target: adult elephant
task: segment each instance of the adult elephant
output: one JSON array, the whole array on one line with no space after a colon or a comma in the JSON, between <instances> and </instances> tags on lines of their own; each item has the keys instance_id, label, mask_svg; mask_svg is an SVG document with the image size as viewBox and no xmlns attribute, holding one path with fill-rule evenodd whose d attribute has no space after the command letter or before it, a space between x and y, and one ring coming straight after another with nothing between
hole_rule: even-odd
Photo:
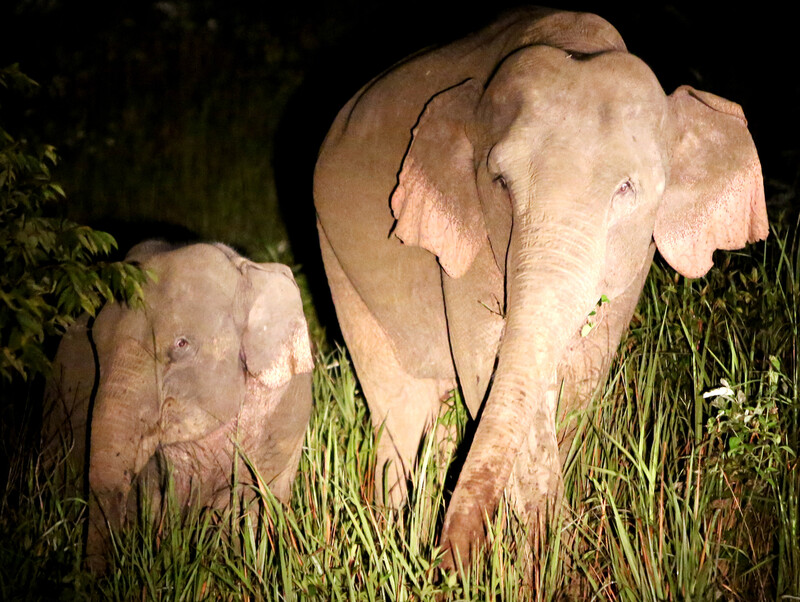
<instances>
[{"instance_id":1,"label":"adult elephant","mask_svg":"<svg viewBox=\"0 0 800 602\"><path fill-rule=\"evenodd\" d=\"M257 264L242 257L224 245L199 244L177 248L151 240L134 248L126 259L138 263L155 277L144 286L144 308L133 308L120 304L107 305L92 323L84 316L60 343L54 364L55 377L48 389L43 431L49 457L53 457L65 440L72 445L69 460L80 467L86 454L84 444L88 439L89 526L86 558L91 569L103 570L108 543L108 527L119 529L137 509L137 499L144 494L158 511L168 474L171 478L178 503L223 508L230 502L234 457L243 453L279 501L288 502L310 413L312 357L300 293L289 268L279 264ZM248 468L242 463L237 471L244 482L250 481Z\"/></svg>"},{"instance_id":2,"label":"adult elephant","mask_svg":"<svg viewBox=\"0 0 800 602\"><path fill-rule=\"evenodd\" d=\"M530 520L544 515L561 489L561 463L555 424L557 407L566 411L583 406L604 377L637 302L656 247L669 264L686 277L701 277L711 266L714 249L735 249L768 236L760 163L740 106L717 96L684 86L667 96L650 69L628 51L618 32L600 16L529 8L510 13L479 32L451 44L414 55L368 83L341 109L322 146L315 172L314 191L322 253L337 314L376 426L385 425L378 452L392 501L401 502L420 439L439 410L441 398L458 382L471 415L480 421L448 507L441 544L465 559L471 545L482 540L484 513L492 513L506 487ZM603 295L609 300L598 309L597 324L585 337L585 323Z\"/></svg>"}]
</instances>

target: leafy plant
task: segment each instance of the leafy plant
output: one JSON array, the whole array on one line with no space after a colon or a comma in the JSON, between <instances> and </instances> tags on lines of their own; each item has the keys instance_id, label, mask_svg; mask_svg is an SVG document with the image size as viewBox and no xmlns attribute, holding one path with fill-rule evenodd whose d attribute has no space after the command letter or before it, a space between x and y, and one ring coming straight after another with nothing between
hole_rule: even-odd
<instances>
[{"instance_id":1,"label":"leafy plant","mask_svg":"<svg viewBox=\"0 0 800 602\"><path fill-rule=\"evenodd\" d=\"M26 379L48 371L49 363L43 347L48 336L62 334L82 311L93 316L103 303L119 298L135 304L141 298L144 273L137 267L120 262L99 261L117 246L112 236L57 216L66 198L61 186L52 181L50 169L58 163L54 147L47 145L34 146L24 140L15 140L0 124L0 247L3 251L0 280L0 381L9 382L16 376ZM38 85L13 66L0 69L0 89L30 93Z\"/></svg>"},{"instance_id":2,"label":"leafy plant","mask_svg":"<svg viewBox=\"0 0 800 602\"><path fill-rule=\"evenodd\" d=\"M782 404L785 408L792 401L778 395L779 385L787 378L780 373L780 359L770 355L770 364L766 377L766 385L762 395L750 400L741 387L734 391L725 379L721 379L722 386L704 394L704 398L713 398L711 404L716 410L716 415L709 417L706 430L714 437L725 441L722 456L723 464L729 477L741 475L751 475L772 485L782 463L793 456L793 451L786 443L785 425L781 422L779 414ZM783 388L789 389L784 383Z\"/></svg>"},{"instance_id":3,"label":"leafy plant","mask_svg":"<svg viewBox=\"0 0 800 602\"><path fill-rule=\"evenodd\" d=\"M581 336L586 337L594 328L599 322L601 320L595 317L601 308L609 303L608 297L604 294L602 294L595 307L587 316L586 322L584 324L581 329Z\"/></svg>"}]
</instances>

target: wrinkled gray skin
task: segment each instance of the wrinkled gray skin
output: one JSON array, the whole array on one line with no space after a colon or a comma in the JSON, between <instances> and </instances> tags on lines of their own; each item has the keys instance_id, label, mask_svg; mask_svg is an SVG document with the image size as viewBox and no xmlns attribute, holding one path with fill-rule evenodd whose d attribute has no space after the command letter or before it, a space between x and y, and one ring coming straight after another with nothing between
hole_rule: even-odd
<instances>
[{"instance_id":1,"label":"wrinkled gray skin","mask_svg":"<svg viewBox=\"0 0 800 602\"><path fill-rule=\"evenodd\" d=\"M390 463L386 482L391 502L401 503L420 439L441 408L441 399L458 383L472 416L480 420L446 515L440 543L467 561L471 546L483 540L483 513L492 513L505 489L530 521L540 520L559 498L562 478L556 415L584 407L604 376L640 295L655 249L683 276L700 277L711 267L714 249L735 249L768 236L760 163L740 106L714 95L683 86L667 96L645 63L629 53L615 28L595 15L531 9L511 13L478 33L451 44L412 56L369 83L340 111L320 151L313 184L322 252L337 314L376 426L386 424L377 460ZM580 332L603 294L610 300L593 319L598 323L586 337Z\"/></svg>"},{"instance_id":2,"label":"wrinkled gray skin","mask_svg":"<svg viewBox=\"0 0 800 602\"><path fill-rule=\"evenodd\" d=\"M288 267L278 264L257 264L241 257L224 245L201 244L172 249L164 243L149 241L134 248L128 257L157 276L145 285L145 309L131 309L119 303L105 306L88 332L86 317L67 333L62 341L55 360L55 378L48 390L43 434L46 446L74 443L69 460L80 466L84 459L87 417L91 408L89 454L89 526L86 561L95 571L104 569L109 527L119 529L137 507L137 497L144 492L158 510L168 469L173 480L177 499L184 507L193 504L221 508L229 504L235 447L247 456L277 499L287 503L299 460L302 442L310 414L312 358L299 290ZM95 377L95 362L89 334L94 343L99 364L98 389L92 406L91 395ZM237 473L244 482L253 482L248 468L240 462Z\"/></svg>"}]
</instances>

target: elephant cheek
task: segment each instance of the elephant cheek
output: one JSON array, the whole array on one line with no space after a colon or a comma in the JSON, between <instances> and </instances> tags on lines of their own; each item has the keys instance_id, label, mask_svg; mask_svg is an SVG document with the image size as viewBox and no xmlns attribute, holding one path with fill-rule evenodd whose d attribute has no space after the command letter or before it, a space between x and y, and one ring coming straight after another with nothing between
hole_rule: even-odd
<instances>
[{"instance_id":1,"label":"elephant cheek","mask_svg":"<svg viewBox=\"0 0 800 602\"><path fill-rule=\"evenodd\" d=\"M633 281L641 271L644 261L650 261L649 248L652 242L652 223L653 219L649 220L649 228L638 221L633 219L628 219L620 222L609 230L606 246L605 266L599 292L610 299L614 299L627 290Z\"/></svg>"}]
</instances>

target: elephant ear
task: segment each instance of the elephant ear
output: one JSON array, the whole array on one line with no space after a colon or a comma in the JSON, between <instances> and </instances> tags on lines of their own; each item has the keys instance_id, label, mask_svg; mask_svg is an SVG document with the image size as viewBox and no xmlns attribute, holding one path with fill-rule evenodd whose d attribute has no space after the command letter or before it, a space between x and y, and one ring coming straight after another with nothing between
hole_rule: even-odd
<instances>
[{"instance_id":1,"label":"elephant ear","mask_svg":"<svg viewBox=\"0 0 800 602\"><path fill-rule=\"evenodd\" d=\"M458 278L468 270L485 237L475 179L472 145L466 134L467 123L471 120L478 100L482 92L482 86L474 80L470 79L437 94L428 101L412 133L412 141L403 162L396 187L391 198L391 209L396 220L394 234L407 245L421 246L436 255L442 268L453 278Z\"/></svg>"},{"instance_id":2,"label":"elephant ear","mask_svg":"<svg viewBox=\"0 0 800 602\"><path fill-rule=\"evenodd\" d=\"M247 321L242 337L242 351L247 371L263 385L273 389L288 383L294 375L309 372L314 368L306 320L303 313L302 302L299 289L289 268L281 264L257 264L243 259L243 270L249 287Z\"/></svg>"},{"instance_id":3,"label":"elephant ear","mask_svg":"<svg viewBox=\"0 0 800 602\"><path fill-rule=\"evenodd\" d=\"M659 251L672 267L686 277L701 277L713 266L712 255L715 249L738 249L747 243L765 239L768 233L768 224L760 163L741 106L714 95L682 85L668 98L673 139L669 179L655 223L654 236Z\"/></svg>"}]
</instances>

